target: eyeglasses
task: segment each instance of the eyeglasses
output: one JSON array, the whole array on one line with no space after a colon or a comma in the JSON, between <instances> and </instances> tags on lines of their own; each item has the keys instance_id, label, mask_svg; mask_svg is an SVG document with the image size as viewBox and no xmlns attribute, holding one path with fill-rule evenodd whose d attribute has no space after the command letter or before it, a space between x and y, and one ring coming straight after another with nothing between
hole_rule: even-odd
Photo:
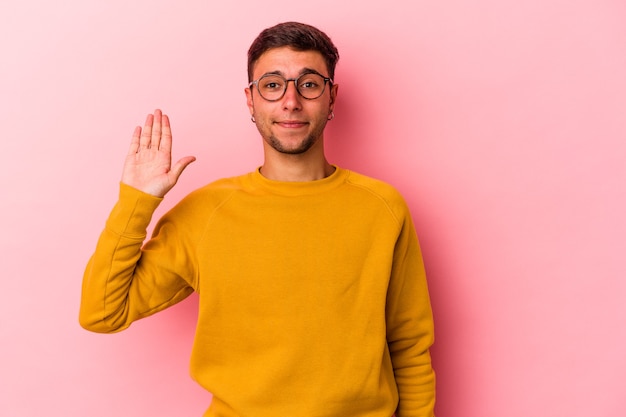
<instances>
[{"instance_id":1,"label":"eyeglasses","mask_svg":"<svg viewBox=\"0 0 626 417\"><path fill-rule=\"evenodd\" d=\"M333 84L333 80L316 72L307 72L295 78L287 79L280 75L274 74L266 74L256 80L249 83L248 88L255 84L261 97L268 101L276 101L281 99L284 95L287 89L288 82L293 81L297 92L304 98L310 100L317 99L324 93L326 84L327 83Z\"/></svg>"}]
</instances>

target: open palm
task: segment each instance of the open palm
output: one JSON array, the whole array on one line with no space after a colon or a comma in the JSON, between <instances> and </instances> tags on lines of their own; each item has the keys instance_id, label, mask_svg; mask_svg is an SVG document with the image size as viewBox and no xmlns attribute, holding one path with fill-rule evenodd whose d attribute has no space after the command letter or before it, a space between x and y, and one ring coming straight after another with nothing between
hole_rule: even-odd
<instances>
[{"instance_id":1,"label":"open palm","mask_svg":"<svg viewBox=\"0 0 626 417\"><path fill-rule=\"evenodd\" d=\"M136 127L132 138L130 147L125 162L122 177L122 182L139 190L158 197L163 197L176 183L183 170L191 163L196 160L194 156L188 156L180 159L172 166L171 160L172 140L171 128L168 116L163 114L159 109L153 114L148 115L144 127Z\"/></svg>"}]
</instances>

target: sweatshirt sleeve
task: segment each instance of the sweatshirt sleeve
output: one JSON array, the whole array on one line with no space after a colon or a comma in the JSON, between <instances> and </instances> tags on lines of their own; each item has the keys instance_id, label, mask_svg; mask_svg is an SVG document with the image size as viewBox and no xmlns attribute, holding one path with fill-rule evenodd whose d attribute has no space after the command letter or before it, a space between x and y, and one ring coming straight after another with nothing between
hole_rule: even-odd
<instances>
[{"instance_id":1,"label":"sweatshirt sleeve","mask_svg":"<svg viewBox=\"0 0 626 417\"><path fill-rule=\"evenodd\" d=\"M162 310L180 301L189 295L193 289L184 277L190 275L188 268L179 268L188 262L178 240L179 231L176 223L169 220L164 216L155 229L153 237L144 247L148 226L155 211L162 199L147 194L121 183L119 198L110 215L100 236L94 253L88 263L84 273L79 318L81 326L94 332L109 333L125 329L134 321Z\"/></svg>"},{"instance_id":2,"label":"sweatshirt sleeve","mask_svg":"<svg viewBox=\"0 0 626 417\"><path fill-rule=\"evenodd\" d=\"M399 393L399 405L396 413L397 417L434 417L435 389L435 375L431 365L430 348L434 340L434 330L432 312L420 247L408 209L406 210L399 237L396 243L393 266L387 298L387 339Z\"/></svg>"}]
</instances>

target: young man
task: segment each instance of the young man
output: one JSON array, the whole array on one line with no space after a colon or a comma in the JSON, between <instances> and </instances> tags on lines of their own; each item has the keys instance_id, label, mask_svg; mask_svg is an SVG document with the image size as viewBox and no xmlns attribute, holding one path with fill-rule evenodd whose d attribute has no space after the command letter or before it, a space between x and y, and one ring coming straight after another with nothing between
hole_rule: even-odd
<instances>
[{"instance_id":1,"label":"young man","mask_svg":"<svg viewBox=\"0 0 626 417\"><path fill-rule=\"evenodd\" d=\"M249 85L245 91L251 116L263 139L264 161L260 168L244 176L219 180L190 194L160 220L151 239L143 244L153 212L193 157L186 157L170 165L172 137L168 118L158 110L147 118L144 128L136 128L123 171L119 200L112 212L85 273L80 314L80 325L95 332L114 332L127 328L132 322L169 307L196 291L199 295L199 315L191 362L191 375L214 396L206 416L241 417L311 416L432 417L435 393L429 349L433 341L433 322L421 255L407 205L394 188L379 181L330 165L324 154L324 126L332 118L338 87L333 81L338 54L330 39L316 28L298 23L283 23L263 31L253 43L248 54Z\"/></svg>"}]
</instances>

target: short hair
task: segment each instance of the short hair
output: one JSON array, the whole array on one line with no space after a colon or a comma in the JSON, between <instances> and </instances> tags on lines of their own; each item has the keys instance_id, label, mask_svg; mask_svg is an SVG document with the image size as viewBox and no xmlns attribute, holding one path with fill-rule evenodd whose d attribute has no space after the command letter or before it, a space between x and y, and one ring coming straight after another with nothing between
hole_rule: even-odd
<instances>
[{"instance_id":1,"label":"short hair","mask_svg":"<svg viewBox=\"0 0 626 417\"><path fill-rule=\"evenodd\" d=\"M328 69L330 79L334 78L335 67L339 59L339 55L338 50L331 40L325 33L314 27L306 24L295 22L284 22L263 30L252 43L248 51L248 81L252 81L253 73L253 67L263 53L274 48L285 47L289 47L299 51L318 51L323 57Z\"/></svg>"}]
</instances>

